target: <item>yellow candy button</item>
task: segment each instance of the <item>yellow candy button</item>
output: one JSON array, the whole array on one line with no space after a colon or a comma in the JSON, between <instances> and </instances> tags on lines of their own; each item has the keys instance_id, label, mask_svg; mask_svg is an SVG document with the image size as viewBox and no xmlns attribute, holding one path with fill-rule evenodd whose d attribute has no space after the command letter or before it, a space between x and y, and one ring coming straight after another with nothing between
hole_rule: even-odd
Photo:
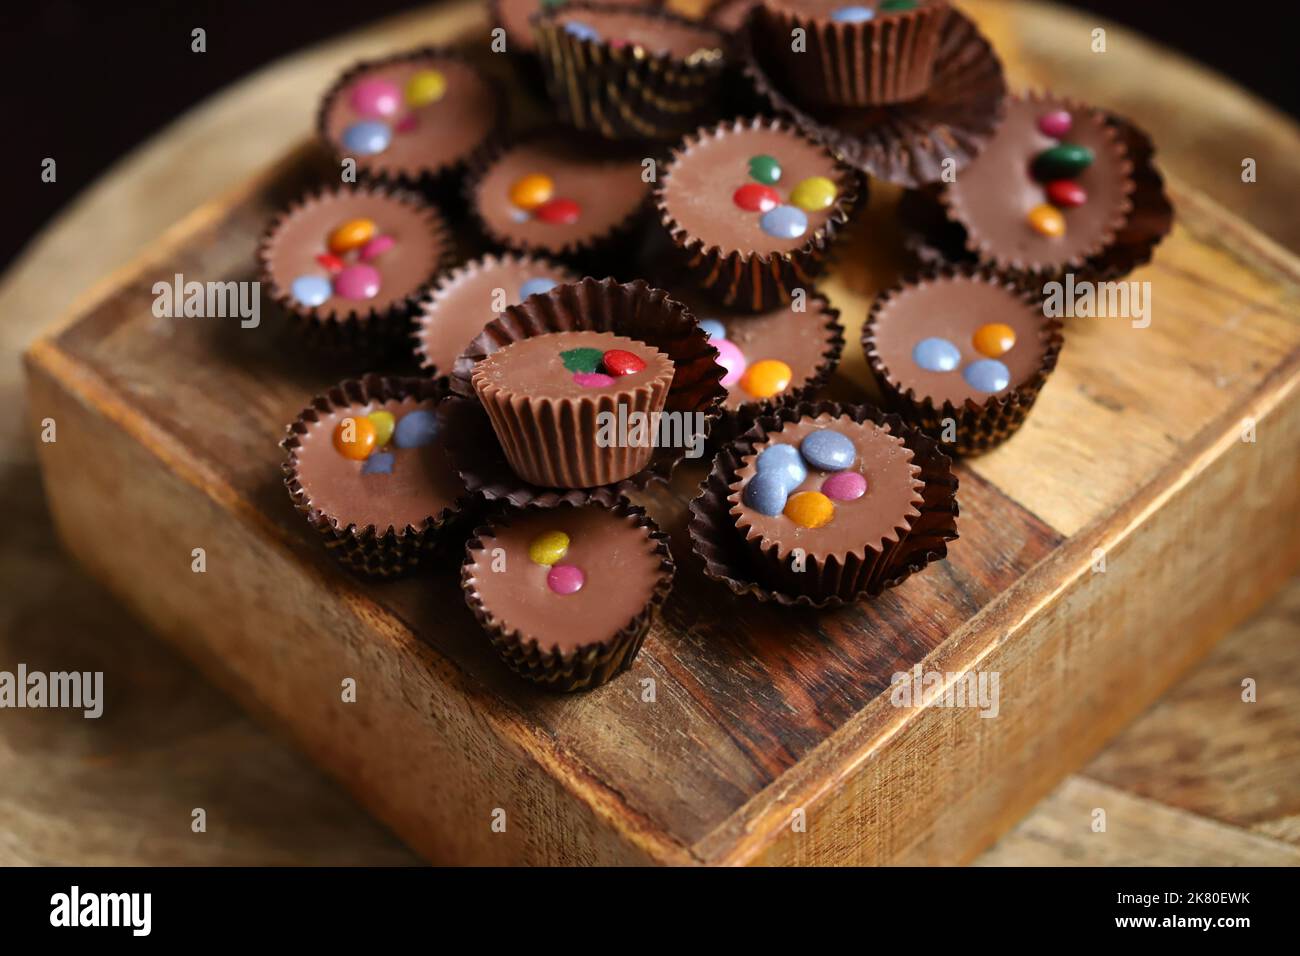
<instances>
[{"instance_id":1,"label":"yellow candy button","mask_svg":"<svg viewBox=\"0 0 1300 956\"><path fill-rule=\"evenodd\" d=\"M546 566L552 566L559 562L566 554L571 540L568 535L561 531L556 530L542 533L533 539L529 546L529 559L535 563Z\"/></svg>"},{"instance_id":2,"label":"yellow candy button","mask_svg":"<svg viewBox=\"0 0 1300 956\"><path fill-rule=\"evenodd\" d=\"M750 395L760 398L767 398L783 392L789 385L793 374L791 368L781 360L765 359L748 366L740 381L741 388Z\"/></svg>"},{"instance_id":3,"label":"yellow candy button","mask_svg":"<svg viewBox=\"0 0 1300 956\"><path fill-rule=\"evenodd\" d=\"M1001 323L989 323L979 327L975 332L972 338L972 345L979 353L992 358L997 358L1005 354L1015 345L1016 339L1015 331L1009 326Z\"/></svg>"},{"instance_id":4,"label":"yellow candy button","mask_svg":"<svg viewBox=\"0 0 1300 956\"><path fill-rule=\"evenodd\" d=\"M1065 234L1066 224L1063 214L1054 206L1047 204L1042 204L1031 209L1027 216L1028 223L1035 231L1044 236L1051 237L1059 237Z\"/></svg>"},{"instance_id":5,"label":"yellow candy button","mask_svg":"<svg viewBox=\"0 0 1300 956\"><path fill-rule=\"evenodd\" d=\"M413 107L421 107L440 100L445 94L447 85L446 78L439 70L427 69L415 73L407 82L404 93L407 104Z\"/></svg>"},{"instance_id":6,"label":"yellow candy button","mask_svg":"<svg viewBox=\"0 0 1300 956\"><path fill-rule=\"evenodd\" d=\"M382 448L388 444L394 432L396 423L393 414L385 410L377 410L370 413L367 418L375 428L377 446Z\"/></svg>"},{"instance_id":7,"label":"yellow candy button","mask_svg":"<svg viewBox=\"0 0 1300 956\"><path fill-rule=\"evenodd\" d=\"M510 188L509 195L510 202L519 209L531 210L547 202L554 196L554 182L550 177L539 173L532 173L524 176L514 182Z\"/></svg>"},{"instance_id":8,"label":"yellow candy button","mask_svg":"<svg viewBox=\"0 0 1300 956\"><path fill-rule=\"evenodd\" d=\"M376 428L369 418L357 418L349 417L341 420L334 430L333 443L337 451L349 459L361 461L369 457L376 446Z\"/></svg>"},{"instance_id":9,"label":"yellow candy button","mask_svg":"<svg viewBox=\"0 0 1300 956\"><path fill-rule=\"evenodd\" d=\"M824 493L814 491L796 493L789 497L784 508L784 514L801 527L818 528L828 523L834 515L834 505Z\"/></svg>"},{"instance_id":10,"label":"yellow candy button","mask_svg":"<svg viewBox=\"0 0 1300 956\"><path fill-rule=\"evenodd\" d=\"M810 212L823 210L831 206L838 194L835 185L828 177L814 176L805 179L798 183L790 193L789 201L800 209Z\"/></svg>"},{"instance_id":11,"label":"yellow candy button","mask_svg":"<svg viewBox=\"0 0 1300 956\"><path fill-rule=\"evenodd\" d=\"M328 246L331 252L338 254L342 254L365 245L375 234L376 230L375 222L368 219L354 219L344 223L331 232L328 239Z\"/></svg>"}]
</instances>

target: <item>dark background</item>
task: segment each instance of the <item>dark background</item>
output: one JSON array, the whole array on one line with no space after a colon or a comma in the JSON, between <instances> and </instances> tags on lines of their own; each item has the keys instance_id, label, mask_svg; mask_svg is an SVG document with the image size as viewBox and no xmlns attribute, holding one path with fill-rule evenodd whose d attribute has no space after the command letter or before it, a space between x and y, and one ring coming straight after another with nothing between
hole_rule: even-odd
<instances>
[{"instance_id":1,"label":"dark background","mask_svg":"<svg viewBox=\"0 0 1300 956\"><path fill-rule=\"evenodd\" d=\"M425 5L407 0L369 0L347 3L299 0L201 0L137 5L93 0L9 0L0 14L0 67L4 80L4 147L0 153L7 193L3 207L6 223L0 231L0 268L4 268L49 218L115 161L200 100L247 73L297 49L393 13ZM1300 115L1300 71L1297 67L1295 8L1292 4L1161 2L1146 0L1075 0L1072 5L1127 25L1220 70L1294 115ZM190 30L198 25L207 30L208 54L190 53ZM40 162L49 155L57 160L58 183L39 183Z\"/></svg>"}]
</instances>

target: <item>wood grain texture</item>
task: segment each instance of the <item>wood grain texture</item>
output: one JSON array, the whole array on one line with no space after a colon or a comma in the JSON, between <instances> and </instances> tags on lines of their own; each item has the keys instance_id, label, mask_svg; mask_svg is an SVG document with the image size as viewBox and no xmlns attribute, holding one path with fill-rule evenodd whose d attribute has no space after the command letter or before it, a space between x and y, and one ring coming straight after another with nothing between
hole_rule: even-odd
<instances>
[{"instance_id":1,"label":"wood grain texture","mask_svg":"<svg viewBox=\"0 0 1300 956\"><path fill-rule=\"evenodd\" d=\"M1228 276L1210 307L1186 300L1202 294L1199 282L1183 282L1170 325L1150 340L1125 342L1149 361L1120 364L1110 380L1105 335L1074 370L1082 392L1101 380L1114 391L1058 409L1051 435L1059 436L1119 395L1134 426L1132 470L1100 426L1050 448L1090 479L1063 489L1011 449L1028 445L1028 434L963 474L963 513L991 530L965 556L906 585L860 620L777 628L740 617L750 636L738 639L736 620L707 588L665 617L629 682L655 675L661 719L645 720L632 688L621 697L611 688L578 700L530 699L458 625L429 636L423 624L456 597L407 583L376 604L358 597L298 532L261 451L307 394L342 371L283 365L268 338L141 320L141 290L187 255L186 270L225 276L246 268L235 245L193 241L205 228L248 233L284 185L277 192L249 191L256 198L233 225L220 225L233 203L217 203L180 228L124 288L119 274L91 321L33 352L34 395L84 427L84 446L123 454L121 475L168 466L156 483L82 476L75 461L63 461L66 496L53 495L64 531L85 532L78 552L122 594L139 587L128 570L157 564L157 541L220 530L223 547L242 556L252 534L262 568L284 566L285 589L307 604L306 619L278 637L272 673L266 672L265 636L215 634L183 597L193 580L166 577L169 599L135 610L174 639L239 700L293 728L308 749L432 858L445 859L609 861L959 859L972 854L1169 679L1179 663L1154 652L1150 678L1129 686L1102 684L1100 702L1119 695L1125 706L1094 720L1059 753L1029 753L1033 775L989 741L1033 732L1054 701L1025 695L1019 727L995 732L958 726L939 713L913 737L862 719L893 666L921 658L956 660L983 642L983 655L1017 642L1022 655L1007 662L1048 678L1074 666L1077 639L1046 618L1032 631L1031 616L1075 609L1043 599L1033 566L1053 565L1062 591L1079 570L1059 557L1063 536L1085 534L1116 542L1147 533L1177 484L1199 494L1232 417L1266 393L1270 410L1293 378L1295 270L1291 260L1188 191L1178 199L1196 204L1202 228L1170 242L1185 275ZM890 275L890 260L861 238L848 247L831 295L852 315ZM785 795L801 787L829 821L847 795L855 821L816 841L783 842L773 836ZM1245 576L1196 597L1229 602L1221 616L1201 615L1177 646L1189 657L1257 602L1271 582ZM344 716L313 697L345 664L403 705ZM1242 377L1180 374L1195 350L1175 347L1185 337L1221 362L1233 303L1249 321ZM281 609L277 573L259 581L225 580L201 598L207 608ZM98 527L92 505L107 497L168 504L172 518L141 527ZM941 827L915 811L916 794L948 794L956 779L971 790ZM1145 381L1164 363L1172 365L1172 395L1191 394L1185 416L1159 401L1146 408ZM1236 460L1222 483L1264 501L1281 494L1257 469ZM524 825L495 840L483 831L481 798L497 796ZM410 782L408 738L431 733L446 739ZM884 234L889 206L884 195L858 236ZM203 379L202 357L220 355L232 381ZM320 672L321 633L337 636L331 673ZM1131 583L1113 585L1119 598L1142 604L1152 597ZM404 728L393 745L374 747L373 727ZM216 394L224 413L215 420L195 421ZM376 633L402 665L366 648ZM1286 452L1293 432L1278 428L1271 453ZM839 388L860 388L850 355ZM468 700L486 703L491 716L465 717ZM1150 509L1128 509L1135 489L1148 494ZM1194 536L1194 528L1174 517L1166 532ZM649 503L671 519L671 498L659 495ZM664 766L683 767L681 783L662 780ZM934 769L947 761L961 772L946 779ZM1189 584L1163 579L1161 595ZM1030 596L1007 597L1023 579ZM1070 731L1057 723L1042 738Z\"/></svg>"}]
</instances>

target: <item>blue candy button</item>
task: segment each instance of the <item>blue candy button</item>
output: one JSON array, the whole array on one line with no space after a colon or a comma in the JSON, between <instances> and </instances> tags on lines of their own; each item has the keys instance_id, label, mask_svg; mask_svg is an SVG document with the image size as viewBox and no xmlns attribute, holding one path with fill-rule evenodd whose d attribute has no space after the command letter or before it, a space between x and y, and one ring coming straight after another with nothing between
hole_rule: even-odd
<instances>
[{"instance_id":1,"label":"blue candy button","mask_svg":"<svg viewBox=\"0 0 1300 956\"><path fill-rule=\"evenodd\" d=\"M726 339L726 329L722 322L715 319L701 319L698 323L700 327L710 339Z\"/></svg>"},{"instance_id":2,"label":"blue candy button","mask_svg":"<svg viewBox=\"0 0 1300 956\"><path fill-rule=\"evenodd\" d=\"M842 434L830 429L824 429L808 434L800 443L800 452L807 463L813 467L826 471L838 471L846 469L852 465L856 457L856 451L853 442Z\"/></svg>"},{"instance_id":3,"label":"blue candy button","mask_svg":"<svg viewBox=\"0 0 1300 956\"><path fill-rule=\"evenodd\" d=\"M549 278L537 277L525 281L521 286L519 291L520 299L525 299L532 295L547 292L556 287L557 283Z\"/></svg>"},{"instance_id":4,"label":"blue candy button","mask_svg":"<svg viewBox=\"0 0 1300 956\"><path fill-rule=\"evenodd\" d=\"M393 443L400 448L417 448L431 443L437 436L440 424L436 415L432 412L421 409L406 414L397 421L393 436Z\"/></svg>"},{"instance_id":5,"label":"blue candy button","mask_svg":"<svg viewBox=\"0 0 1300 956\"><path fill-rule=\"evenodd\" d=\"M993 393L1004 389L1010 384L1010 376L1008 368L1000 361L993 359L981 359L967 365L963 372L964 379L973 388L984 392Z\"/></svg>"},{"instance_id":6,"label":"blue candy button","mask_svg":"<svg viewBox=\"0 0 1300 956\"><path fill-rule=\"evenodd\" d=\"M771 237L782 239L792 239L800 237L807 231L808 223L807 216L803 210L791 205L778 205L763 214L760 220L760 228Z\"/></svg>"},{"instance_id":7,"label":"blue candy button","mask_svg":"<svg viewBox=\"0 0 1300 956\"><path fill-rule=\"evenodd\" d=\"M914 362L923 369L934 372L948 372L957 368L961 360L960 350L950 341L937 337L922 339L914 348L912 355Z\"/></svg>"},{"instance_id":8,"label":"blue candy button","mask_svg":"<svg viewBox=\"0 0 1300 956\"><path fill-rule=\"evenodd\" d=\"M391 474L393 469L394 455L387 452L374 452L364 462L361 470L363 474Z\"/></svg>"},{"instance_id":9,"label":"blue candy button","mask_svg":"<svg viewBox=\"0 0 1300 956\"><path fill-rule=\"evenodd\" d=\"M757 459L756 466L758 474L776 474L782 479L784 488L787 494L800 485L807 478L807 468L801 455L795 446L787 444L773 444L762 451Z\"/></svg>"},{"instance_id":10,"label":"blue candy button","mask_svg":"<svg viewBox=\"0 0 1300 956\"><path fill-rule=\"evenodd\" d=\"M294 280L291 287L291 293L294 299L308 307L315 307L320 305L330 298L332 291L331 282L324 277L307 275L299 277Z\"/></svg>"},{"instance_id":11,"label":"blue candy button","mask_svg":"<svg viewBox=\"0 0 1300 956\"><path fill-rule=\"evenodd\" d=\"M831 19L836 22L849 23L860 23L872 20L875 14L874 10L865 6L851 5L835 9L831 14Z\"/></svg>"},{"instance_id":12,"label":"blue candy button","mask_svg":"<svg viewBox=\"0 0 1300 956\"><path fill-rule=\"evenodd\" d=\"M775 472L757 473L746 485L742 494L742 500L745 505L765 515L774 516L782 512L786 504L787 490L782 476Z\"/></svg>"},{"instance_id":13,"label":"blue candy button","mask_svg":"<svg viewBox=\"0 0 1300 956\"><path fill-rule=\"evenodd\" d=\"M565 31L571 35L581 40L598 41L600 38L599 32L594 28L587 24L580 21L570 21L564 25Z\"/></svg>"},{"instance_id":14,"label":"blue candy button","mask_svg":"<svg viewBox=\"0 0 1300 956\"><path fill-rule=\"evenodd\" d=\"M377 121L361 121L347 127L342 134L341 141L348 153L364 156L380 153L388 147L391 141L392 133L388 125Z\"/></svg>"}]
</instances>

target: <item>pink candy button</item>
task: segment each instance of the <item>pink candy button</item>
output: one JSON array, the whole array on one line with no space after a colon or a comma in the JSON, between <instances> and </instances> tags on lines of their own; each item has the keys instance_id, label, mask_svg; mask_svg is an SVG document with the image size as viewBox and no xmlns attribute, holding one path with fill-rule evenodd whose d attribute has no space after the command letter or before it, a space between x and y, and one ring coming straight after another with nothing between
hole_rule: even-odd
<instances>
[{"instance_id":1,"label":"pink candy button","mask_svg":"<svg viewBox=\"0 0 1300 956\"><path fill-rule=\"evenodd\" d=\"M377 296L380 288L380 273L372 266L365 264L355 264L345 268L334 277L334 293L343 298L356 301L362 301L372 299Z\"/></svg>"},{"instance_id":2,"label":"pink candy button","mask_svg":"<svg viewBox=\"0 0 1300 956\"><path fill-rule=\"evenodd\" d=\"M747 367L747 362L742 350L729 340L715 338L710 339L710 344L717 348L719 354L715 361L727 371L720 383L725 387L730 387L740 380Z\"/></svg>"},{"instance_id":3,"label":"pink candy button","mask_svg":"<svg viewBox=\"0 0 1300 956\"><path fill-rule=\"evenodd\" d=\"M368 241L361 249L359 255L363 262L372 260L392 248L395 244L393 237L386 235L377 235Z\"/></svg>"},{"instance_id":4,"label":"pink candy button","mask_svg":"<svg viewBox=\"0 0 1300 956\"><path fill-rule=\"evenodd\" d=\"M394 115L398 110L401 100L401 91L393 82L380 79L364 79L353 85L349 98L350 104L355 111L368 117L380 118Z\"/></svg>"},{"instance_id":5,"label":"pink candy button","mask_svg":"<svg viewBox=\"0 0 1300 956\"><path fill-rule=\"evenodd\" d=\"M832 500L841 501L851 501L862 497L865 493L867 485L865 478L858 472L850 471L842 471L831 475L825 479L821 487L822 493Z\"/></svg>"},{"instance_id":6,"label":"pink candy button","mask_svg":"<svg viewBox=\"0 0 1300 956\"><path fill-rule=\"evenodd\" d=\"M613 385L616 380L612 377L603 373L593 372L579 372L573 374L573 380L581 386L595 388Z\"/></svg>"},{"instance_id":7,"label":"pink candy button","mask_svg":"<svg viewBox=\"0 0 1300 956\"><path fill-rule=\"evenodd\" d=\"M1056 110L1044 114L1038 118L1038 129L1045 135L1060 140L1070 132L1072 125L1072 118L1070 112L1063 110Z\"/></svg>"},{"instance_id":8,"label":"pink candy button","mask_svg":"<svg viewBox=\"0 0 1300 956\"><path fill-rule=\"evenodd\" d=\"M563 595L573 594L580 590L585 584L585 573L579 568L573 565L557 564L551 567L547 575L547 585L555 593Z\"/></svg>"}]
</instances>

